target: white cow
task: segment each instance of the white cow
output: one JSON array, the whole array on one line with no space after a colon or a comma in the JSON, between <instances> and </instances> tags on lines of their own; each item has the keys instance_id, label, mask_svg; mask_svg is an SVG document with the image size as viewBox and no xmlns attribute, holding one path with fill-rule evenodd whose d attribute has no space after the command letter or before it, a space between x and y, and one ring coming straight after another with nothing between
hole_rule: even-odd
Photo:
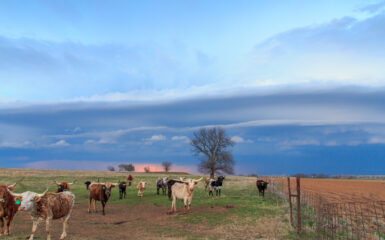
<instances>
[{"instance_id":1,"label":"white cow","mask_svg":"<svg viewBox=\"0 0 385 240\"><path fill-rule=\"evenodd\" d=\"M172 200L171 213L176 212L176 199L183 200L184 204L184 213L186 213L186 210L190 211L194 188L194 187L198 182L202 180L202 178L201 178L197 180L192 179L182 180L181 181L182 183L178 182L174 183L171 188Z\"/></svg>"}]
</instances>

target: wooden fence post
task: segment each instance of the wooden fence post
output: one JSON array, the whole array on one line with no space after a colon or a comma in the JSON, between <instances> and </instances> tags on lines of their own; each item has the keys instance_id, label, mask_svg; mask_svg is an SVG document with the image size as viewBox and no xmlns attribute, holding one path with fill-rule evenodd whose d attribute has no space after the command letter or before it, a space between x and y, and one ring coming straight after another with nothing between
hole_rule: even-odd
<instances>
[{"instance_id":1,"label":"wooden fence post","mask_svg":"<svg viewBox=\"0 0 385 240\"><path fill-rule=\"evenodd\" d=\"M288 184L288 198L289 202L290 214L290 224L293 224L292 208L291 192L290 181L290 177L287 178Z\"/></svg>"},{"instance_id":2,"label":"wooden fence post","mask_svg":"<svg viewBox=\"0 0 385 240\"><path fill-rule=\"evenodd\" d=\"M296 179L297 185L297 216L297 233L300 234L301 232L301 197L300 182L300 178L298 175Z\"/></svg>"}]
</instances>

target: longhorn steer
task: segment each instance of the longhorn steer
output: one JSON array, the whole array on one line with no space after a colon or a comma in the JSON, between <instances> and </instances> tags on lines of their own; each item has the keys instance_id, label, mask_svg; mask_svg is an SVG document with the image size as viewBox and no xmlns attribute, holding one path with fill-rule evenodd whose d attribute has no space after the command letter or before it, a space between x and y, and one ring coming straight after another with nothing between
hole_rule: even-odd
<instances>
[{"instance_id":1,"label":"longhorn steer","mask_svg":"<svg viewBox=\"0 0 385 240\"><path fill-rule=\"evenodd\" d=\"M91 210L91 205L94 200L93 205L94 211L97 212L96 207L96 201L101 201L102 206L103 210L102 211L103 215L105 215L105 206L111 194L111 189L117 185L119 185L115 183L115 184L107 182L105 183L91 183L89 186L89 198L88 211L90 214Z\"/></svg>"},{"instance_id":2,"label":"longhorn steer","mask_svg":"<svg viewBox=\"0 0 385 240\"><path fill-rule=\"evenodd\" d=\"M221 191L223 183L223 181L225 178L224 176L220 176L216 179L218 180L210 179L209 186L209 195L213 196L213 190L217 191L216 192L216 196L220 196L221 195Z\"/></svg>"},{"instance_id":3,"label":"longhorn steer","mask_svg":"<svg viewBox=\"0 0 385 240\"><path fill-rule=\"evenodd\" d=\"M171 211L170 213L176 212L176 201L177 199L185 201L184 202L184 213L186 213L186 210L190 211L191 209L191 204L193 195L194 187L198 182L202 180L202 178L201 178L197 180L191 179L189 179L181 181L183 183L177 182L174 183L171 188L172 192L172 202Z\"/></svg>"},{"instance_id":4,"label":"longhorn steer","mask_svg":"<svg viewBox=\"0 0 385 240\"><path fill-rule=\"evenodd\" d=\"M138 192L138 196L142 198L143 196L144 191L146 188L146 182L144 182L142 181L138 183L137 188Z\"/></svg>"},{"instance_id":5,"label":"longhorn steer","mask_svg":"<svg viewBox=\"0 0 385 240\"><path fill-rule=\"evenodd\" d=\"M158 178L156 182L157 190L157 195L159 195L159 189L162 189L162 194L165 195L166 195L166 189L167 185L168 177L164 177L162 178Z\"/></svg>"},{"instance_id":6,"label":"longhorn steer","mask_svg":"<svg viewBox=\"0 0 385 240\"><path fill-rule=\"evenodd\" d=\"M258 187L259 195L263 195L261 196L264 197L265 190L267 189L267 186L269 183L263 180L257 180L256 183L257 189Z\"/></svg>"},{"instance_id":7,"label":"longhorn steer","mask_svg":"<svg viewBox=\"0 0 385 240\"><path fill-rule=\"evenodd\" d=\"M68 191L57 193L47 193L48 189L42 194L38 194L33 192L26 192L19 194L22 198L22 199L19 211L30 211L33 223L31 234L29 237L29 240L33 240L35 232L37 228L39 223L45 220L46 226L47 240L51 240L50 233L50 225L52 220L59 219L63 219L63 231L59 240L63 240L67 235L66 229L67 227L67 223L69 219L75 202L75 198L74 194Z\"/></svg>"},{"instance_id":8,"label":"longhorn steer","mask_svg":"<svg viewBox=\"0 0 385 240\"><path fill-rule=\"evenodd\" d=\"M2 184L0 187L0 236L5 235L9 235L12 221L16 213L17 212L21 202L21 198L20 196L16 196L11 192L11 188L13 191L15 184L7 186ZM7 226L4 233L4 222L7 221Z\"/></svg>"},{"instance_id":9,"label":"longhorn steer","mask_svg":"<svg viewBox=\"0 0 385 240\"><path fill-rule=\"evenodd\" d=\"M128 186L131 186L133 179L133 177L130 173L127 179L128 181Z\"/></svg>"},{"instance_id":10,"label":"longhorn steer","mask_svg":"<svg viewBox=\"0 0 385 240\"><path fill-rule=\"evenodd\" d=\"M123 197L126 198L126 189L127 185L125 181L121 182L120 181L118 188L119 186L119 198L122 199Z\"/></svg>"},{"instance_id":11,"label":"longhorn steer","mask_svg":"<svg viewBox=\"0 0 385 240\"><path fill-rule=\"evenodd\" d=\"M67 191L70 191L70 185L74 184L77 181L71 182L73 183L63 182L65 181L61 182L57 182L56 179L54 182L57 186L56 193Z\"/></svg>"}]
</instances>

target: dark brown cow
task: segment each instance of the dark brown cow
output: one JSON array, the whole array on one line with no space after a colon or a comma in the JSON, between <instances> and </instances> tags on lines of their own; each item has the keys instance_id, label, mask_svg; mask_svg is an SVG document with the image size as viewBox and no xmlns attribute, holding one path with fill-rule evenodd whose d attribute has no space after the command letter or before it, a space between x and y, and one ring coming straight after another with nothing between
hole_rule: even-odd
<instances>
[{"instance_id":1,"label":"dark brown cow","mask_svg":"<svg viewBox=\"0 0 385 240\"><path fill-rule=\"evenodd\" d=\"M101 201L101 202L103 210L102 212L104 216L105 214L105 206L111 194L111 189L117 185L119 184L114 184L107 182L105 183L91 183L89 186L89 199L88 212L91 213L91 205L94 200L93 205L94 211L97 212L96 207L96 201Z\"/></svg>"},{"instance_id":2,"label":"dark brown cow","mask_svg":"<svg viewBox=\"0 0 385 240\"><path fill-rule=\"evenodd\" d=\"M126 198L126 187L127 185L125 181L121 182L119 182L119 198L122 199L123 197Z\"/></svg>"},{"instance_id":3,"label":"dark brown cow","mask_svg":"<svg viewBox=\"0 0 385 240\"><path fill-rule=\"evenodd\" d=\"M21 203L22 196L15 196L10 192L11 188L13 191L15 184L7 186L5 185L0 185L0 236L5 235L9 235L12 221ZM4 233L4 223L6 219L7 221L7 227Z\"/></svg>"},{"instance_id":4,"label":"dark brown cow","mask_svg":"<svg viewBox=\"0 0 385 240\"><path fill-rule=\"evenodd\" d=\"M128 181L128 186L131 186L133 179L133 177L130 173L127 179Z\"/></svg>"},{"instance_id":5,"label":"dark brown cow","mask_svg":"<svg viewBox=\"0 0 385 240\"><path fill-rule=\"evenodd\" d=\"M257 189L258 187L259 195L263 195L261 196L264 197L265 190L267 189L267 186L269 183L263 180L257 180L256 183Z\"/></svg>"},{"instance_id":6,"label":"dark brown cow","mask_svg":"<svg viewBox=\"0 0 385 240\"><path fill-rule=\"evenodd\" d=\"M75 182L75 181L71 183L65 182L60 182L54 181L54 182L57 186L56 193L67 191L70 191L70 185L74 184Z\"/></svg>"}]
</instances>

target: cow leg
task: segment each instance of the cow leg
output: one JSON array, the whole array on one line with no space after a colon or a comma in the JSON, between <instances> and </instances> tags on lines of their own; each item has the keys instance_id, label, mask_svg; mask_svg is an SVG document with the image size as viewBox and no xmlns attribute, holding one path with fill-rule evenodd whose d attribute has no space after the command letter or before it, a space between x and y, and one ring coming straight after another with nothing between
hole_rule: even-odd
<instances>
[{"instance_id":1,"label":"cow leg","mask_svg":"<svg viewBox=\"0 0 385 240\"><path fill-rule=\"evenodd\" d=\"M93 203L94 212L97 213L96 204L96 200L94 200Z\"/></svg>"},{"instance_id":2,"label":"cow leg","mask_svg":"<svg viewBox=\"0 0 385 240\"><path fill-rule=\"evenodd\" d=\"M105 202L103 201L101 201L103 210L102 213L104 216L105 214Z\"/></svg>"},{"instance_id":3,"label":"cow leg","mask_svg":"<svg viewBox=\"0 0 385 240\"><path fill-rule=\"evenodd\" d=\"M50 233L50 223L51 217L47 217L46 220L46 228L47 240L51 240Z\"/></svg>"},{"instance_id":4,"label":"cow leg","mask_svg":"<svg viewBox=\"0 0 385 240\"><path fill-rule=\"evenodd\" d=\"M0 236L4 235L3 234L4 221L3 217L0 217Z\"/></svg>"},{"instance_id":5,"label":"cow leg","mask_svg":"<svg viewBox=\"0 0 385 240\"><path fill-rule=\"evenodd\" d=\"M60 240L66 239L64 238L67 236L66 229L68 224L67 222L69 218L69 215L65 217L63 221L63 231L60 237Z\"/></svg>"},{"instance_id":6,"label":"cow leg","mask_svg":"<svg viewBox=\"0 0 385 240\"><path fill-rule=\"evenodd\" d=\"M13 215L9 217L7 221L7 228L4 235L9 235L10 234L10 230L11 226L10 226L13 219L14 215Z\"/></svg>"},{"instance_id":7,"label":"cow leg","mask_svg":"<svg viewBox=\"0 0 385 240\"><path fill-rule=\"evenodd\" d=\"M93 199L89 198L88 207L88 213L92 212L91 211L91 206L92 200Z\"/></svg>"},{"instance_id":8,"label":"cow leg","mask_svg":"<svg viewBox=\"0 0 385 240\"><path fill-rule=\"evenodd\" d=\"M186 215L187 205L187 200L185 197L184 202L184 212Z\"/></svg>"},{"instance_id":9,"label":"cow leg","mask_svg":"<svg viewBox=\"0 0 385 240\"><path fill-rule=\"evenodd\" d=\"M173 200L172 198L172 205L171 212L176 212L176 197L174 196L172 196Z\"/></svg>"},{"instance_id":10,"label":"cow leg","mask_svg":"<svg viewBox=\"0 0 385 240\"><path fill-rule=\"evenodd\" d=\"M40 219L33 219L33 224L31 234L29 238L29 240L33 240L34 236L34 232L35 233L39 223L40 223Z\"/></svg>"},{"instance_id":11,"label":"cow leg","mask_svg":"<svg viewBox=\"0 0 385 240\"><path fill-rule=\"evenodd\" d=\"M159 195L159 186L157 186L157 195Z\"/></svg>"}]
</instances>

